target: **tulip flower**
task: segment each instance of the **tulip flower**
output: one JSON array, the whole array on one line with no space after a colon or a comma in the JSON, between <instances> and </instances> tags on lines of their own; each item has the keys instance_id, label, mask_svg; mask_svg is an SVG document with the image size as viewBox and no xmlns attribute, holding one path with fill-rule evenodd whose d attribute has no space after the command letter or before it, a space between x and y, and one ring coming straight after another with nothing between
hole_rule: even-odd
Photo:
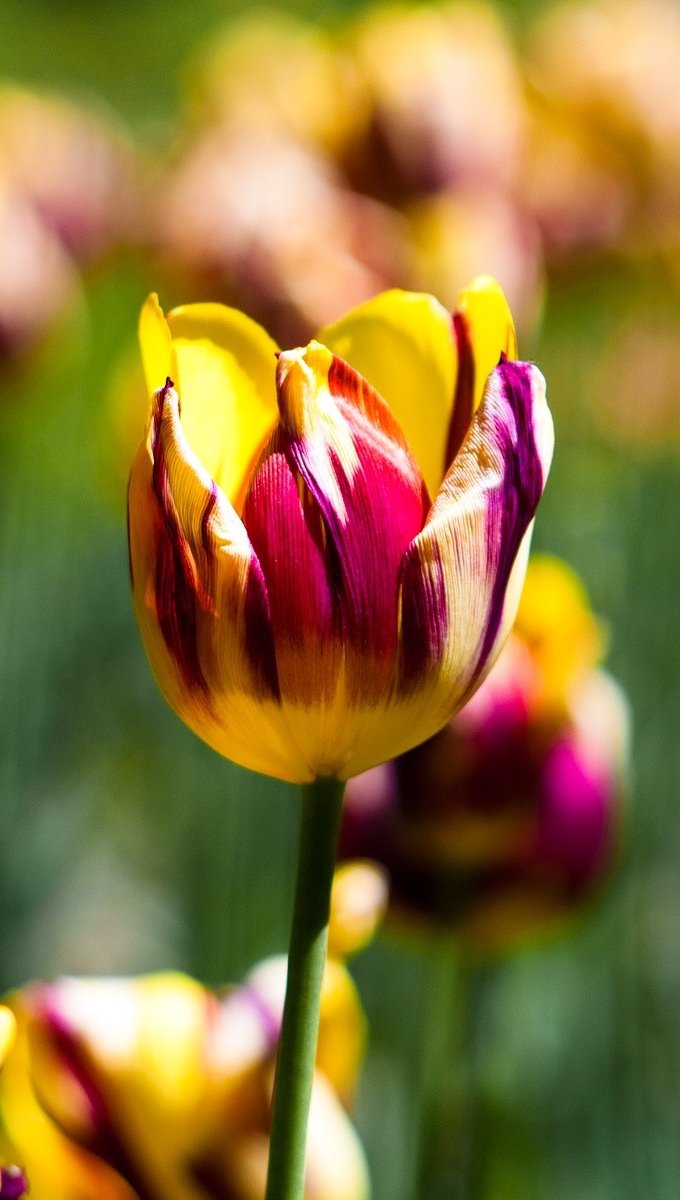
<instances>
[{"instance_id":1,"label":"tulip flower","mask_svg":"<svg viewBox=\"0 0 680 1200\"><path fill-rule=\"evenodd\" d=\"M516 626L494 669L466 708L439 735L393 763L380 767L349 783L341 852L373 857L388 874L391 886L390 911L393 922L454 933L470 951L483 952L510 947L530 935L555 928L595 894L612 871L618 847L628 719L620 689L596 664L602 650L602 635L578 578L558 560L536 559L530 563Z\"/></svg>"},{"instance_id":2,"label":"tulip flower","mask_svg":"<svg viewBox=\"0 0 680 1200\"><path fill-rule=\"evenodd\" d=\"M302 820L285 1005L276 1076L266 1200L302 1200L306 1137L343 780L434 734L476 689L498 654L512 622L526 564L531 528L551 457L553 437L543 378L533 364L517 362L513 322L498 285L484 276L463 293L453 317L430 296L388 291L328 326L308 346L283 352L254 321L215 304L185 306L164 317L155 296L146 303L141 318L142 352L151 405L146 434L131 470L128 510L132 589L142 637L162 692L184 721L211 746L242 765L303 785Z\"/></svg>"},{"instance_id":3,"label":"tulip flower","mask_svg":"<svg viewBox=\"0 0 680 1200\"><path fill-rule=\"evenodd\" d=\"M183 975L169 974L133 979L64 979L52 984L33 984L10 998L20 1031L0 1082L0 1107L13 1149L30 1171L32 1200L203 1200L208 1196L233 1200L259 1200L264 1190L272 1071L280 1027L286 963L284 957L260 964L241 985L220 998ZM311 1112L306 1195L315 1200L365 1200L368 1186L362 1150L339 1100L351 1097L363 1051L365 1024L355 989L342 963L330 961L323 986L318 1053ZM13 1174L4 1172L0 1197L22 1195L11 1189Z\"/></svg>"},{"instance_id":4,"label":"tulip flower","mask_svg":"<svg viewBox=\"0 0 680 1200\"><path fill-rule=\"evenodd\" d=\"M352 179L360 189L399 202L419 194L434 193L447 186L487 188L504 193L518 176L525 104L520 73L506 25L492 6L461 3L446 5L372 5L350 33L352 56L359 69L354 109L362 120L345 153Z\"/></svg>"},{"instance_id":5,"label":"tulip flower","mask_svg":"<svg viewBox=\"0 0 680 1200\"><path fill-rule=\"evenodd\" d=\"M553 435L542 376L533 364L518 362L511 315L496 283L482 277L463 293L453 317L430 296L388 291L326 328L305 348L282 352L261 328L235 310L212 304L181 306L165 318L154 297L142 309L141 342L151 405L146 435L133 463L129 490L130 559L134 601L144 643L161 691L185 722L213 748L242 765L293 782L349 777L430 737L475 690L494 661L512 624L526 564L532 522L550 463Z\"/></svg>"},{"instance_id":6,"label":"tulip flower","mask_svg":"<svg viewBox=\"0 0 680 1200\"><path fill-rule=\"evenodd\" d=\"M114 123L60 96L26 90L5 83L0 88L0 160L3 172L13 189L31 204L47 231L54 235L76 261L91 262L129 237L138 220L139 167L131 145Z\"/></svg>"},{"instance_id":7,"label":"tulip flower","mask_svg":"<svg viewBox=\"0 0 680 1200\"><path fill-rule=\"evenodd\" d=\"M306 339L337 313L368 298L404 274L399 267L407 255L400 216L377 202L348 189L336 167L325 156L277 132L248 128L240 131L219 129L191 139L179 162L174 163L154 201L152 235L164 263L188 288L205 297L247 302L249 312L286 342ZM269 186L272 175L280 181L275 191Z\"/></svg>"}]
</instances>

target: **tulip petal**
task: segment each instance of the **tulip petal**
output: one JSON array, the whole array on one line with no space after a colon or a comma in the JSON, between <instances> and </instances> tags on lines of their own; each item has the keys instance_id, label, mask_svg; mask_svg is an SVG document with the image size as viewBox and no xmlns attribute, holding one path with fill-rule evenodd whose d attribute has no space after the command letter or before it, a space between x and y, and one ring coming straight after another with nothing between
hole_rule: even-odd
<instances>
[{"instance_id":1,"label":"tulip petal","mask_svg":"<svg viewBox=\"0 0 680 1200\"><path fill-rule=\"evenodd\" d=\"M0 1068L11 1047L15 1034L15 1020L10 1010L4 1006L0 1006Z\"/></svg>"},{"instance_id":2,"label":"tulip petal","mask_svg":"<svg viewBox=\"0 0 680 1200\"><path fill-rule=\"evenodd\" d=\"M335 774L343 758L357 708L363 703L375 703L388 692L396 659L398 624L398 575L402 555L423 523L430 502L420 473L400 430L381 398L352 368L316 342L307 348L280 355L277 378L281 421L255 473L244 505L244 521L267 582L282 698L291 727L297 727L290 705L306 710L304 741L313 774ZM318 708L319 719L310 724L309 707Z\"/></svg>"},{"instance_id":3,"label":"tulip petal","mask_svg":"<svg viewBox=\"0 0 680 1200\"><path fill-rule=\"evenodd\" d=\"M515 616L525 570L532 520L543 489L552 453L553 433L542 374L532 364L503 362L490 376L484 397L461 449L433 505L427 523L406 554L403 563L401 653L398 692L422 696L422 723L413 732L413 745L437 730L461 705L490 668Z\"/></svg>"},{"instance_id":4,"label":"tulip petal","mask_svg":"<svg viewBox=\"0 0 680 1200\"><path fill-rule=\"evenodd\" d=\"M449 312L430 295L407 293L396 289L384 293L352 310L337 322L324 328L318 335L320 341L359 372L386 401L403 431L430 491L434 495L444 474L445 449L454 396L457 353Z\"/></svg>"},{"instance_id":5,"label":"tulip petal","mask_svg":"<svg viewBox=\"0 0 680 1200\"><path fill-rule=\"evenodd\" d=\"M187 305L173 310L165 319L155 297L150 297L142 311L140 333L147 385L151 393L162 386L167 375L174 379L182 398L182 425L188 442L198 459L232 504L239 510L250 471L275 423L277 414L274 375L276 344L258 324L237 310L211 303Z\"/></svg>"},{"instance_id":6,"label":"tulip petal","mask_svg":"<svg viewBox=\"0 0 680 1200\"><path fill-rule=\"evenodd\" d=\"M489 375L503 356L513 361L517 356L517 345L513 319L503 291L491 276L478 276L459 296L453 316L453 324L457 348L458 364L453 409L449 427L444 466L447 471L464 440L473 417L481 402Z\"/></svg>"},{"instance_id":7,"label":"tulip petal","mask_svg":"<svg viewBox=\"0 0 680 1200\"><path fill-rule=\"evenodd\" d=\"M167 377L176 378L177 366L172 343L172 336L166 318L160 305L157 294L152 293L146 300L141 310L138 329L144 375L149 397L159 388Z\"/></svg>"},{"instance_id":8,"label":"tulip petal","mask_svg":"<svg viewBox=\"0 0 680 1200\"><path fill-rule=\"evenodd\" d=\"M79 1195L92 1169L111 1167L119 1181L112 1195L128 1194L120 1181L125 1180L140 1200L199 1200L203 1191L190 1185L187 1166L203 1136L209 1081L205 1068L206 1032L219 1013L215 999L190 978L170 973L133 981L121 979L68 979L29 990L30 1017L28 1036L36 1101L75 1154L82 1150L81 1185L67 1195ZM93 1195L110 1196L107 1189L96 1190L96 1176L91 1183ZM57 1170L60 1156L51 1164Z\"/></svg>"},{"instance_id":9,"label":"tulip petal","mask_svg":"<svg viewBox=\"0 0 680 1200\"><path fill-rule=\"evenodd\" d=\"M154 415L146 442L140 447L132 469L129 494L130 555L134 599L142 638L162 693L186 724L219 752L245 766L294 781L307 777L281 712L267 593L262 571L239 516L195 456L184 435L177 392L169 384L156 394Z\"/></svg>"}]
</instances>

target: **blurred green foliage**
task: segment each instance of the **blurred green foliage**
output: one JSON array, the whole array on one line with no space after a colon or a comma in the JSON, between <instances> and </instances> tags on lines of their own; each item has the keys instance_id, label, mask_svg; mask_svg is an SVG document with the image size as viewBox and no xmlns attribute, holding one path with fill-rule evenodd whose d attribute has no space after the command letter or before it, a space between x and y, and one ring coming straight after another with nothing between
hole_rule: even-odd
<instances>
[{"instance_id":1,"label":"blurred green foliage","mask_svg":"<svg viewBox=\"0 0 680 1200\"><path fill-rule=\"evenodd\" d=\"M58 973L142 971L175 964L214 984L236 979L260 956L285 948L295 849L296 799L292 789L244 773L202 746L166 708L153 683L137 636L128 590L123 496L112 499L103 464L106 387L119 354L132 340L141 299L155 282L132 258L98 273L87 285L86 306L65 323L38 360L0 380L0 985ZM634 775L622 872L603 902L569 937L486 968L476 1037L477 1131L487 1160L477 1194L490 1200L676 1200L680 1175L680 826L675 813L680 765L680 675L677 451L622 450L594 421L589 406L593 360L622 314L640 312L665 286L654 263L619 267L600 277L565 280L549 294L544 320L531 351L547 376L557 427L557 459L536 527L535 547L565 557L581 573L611 632L610 667L631 698L634 726ZM148 5L10 2L0 12L0 72L20 82L47 84L103 97L136 129L158 143L175 108L186 51L238 8L216 0ZM370 1159L376 1200L409 1200L419 1119L413 1082L422 1050L429 968L424 952L384 941L364 952L354 969L370 1019L371 1043L356 1116ZM337 19L346 4L294 5L295 10ZM440 1191L422 1200L454 1195L451 1180L442 1177Z\"/></svg>"}]
</instances>

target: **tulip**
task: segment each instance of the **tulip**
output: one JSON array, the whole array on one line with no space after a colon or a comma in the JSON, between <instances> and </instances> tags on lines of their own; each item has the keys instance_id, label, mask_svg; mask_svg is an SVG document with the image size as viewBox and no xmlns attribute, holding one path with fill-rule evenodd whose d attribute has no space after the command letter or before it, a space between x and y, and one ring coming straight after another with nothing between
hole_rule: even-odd
<instances>
[{"instance_id":1,"label":"tulip","mask_svg":"<svg viewBox=\"0 0 680 1200\"><path fill-rule=\"evenodd\" d=\"M115 126L96 114L59 96L25 90L11 85L0 86L0 161L10 185L33 207L48 233L53 234L76 261L91 262L129 238L138 218L138 165L131 145Z\"/></svg>"},{"instance_id":2,"label":"tulip","mask_svg":"<svg viewBox=\"0 0 680 1200\"><path fill-rule=\"evenodd\" d=\"M307 347L284 352L251 319L215 304L182 306L165 317L153 296L141 316L142 351L151 404L146 435L133 463L129 491L130 560L134 600L143 640L160 688L179 716L214 749L244 766L293 782L347 778L421 742L441 728L482 682L512 625L524 574L532 522L550 463L553 437L542 376L533 364L518 362L511 315L496 283L484 276L462 293L453 317L431 297L394 291L378 296L324 329Z\"/></svg>"},{"instance_id":3,"label":"tulip","mask_svg":"<svg viewBox=\"0 0 680 1200\"><path fill-rule=\"evenodd\" d=\"M205 1200L206 1196L251 1200L263 1196L272 1073L280 1027L286 963L282 957L261 963L240 986L220 998L181 974L167 974L134 979L64 979L55 983L31 985L10 998L20 1031L0 1083L0 1106L12 1146L30 1169L32 1200ZM340 961L331 961L324 978L319 1043L311 1112L306 1195L315 1200L365 1200L368 1186L362 1150L339 1100L351 1097L363 1051L365 1023L353 984ZM5 1171L1 1181L9 1190L13 1174ZM0 1190L1 1197L23 1194Z\"/></svg>"},{"instance_id":4,"label":"tulip","mask_svg":"<svg viewBox=\"0 0 680 1200\"><path fill-rule=\"evenodd\" d=\"M574 157L564 136L549 155L542 171L537 199L553 199L552 232L563 249L579 248L576 236L582 230L592 245L637 254L676 248L680 202L680 83L676 65L680 51L680 10L672 0L587 0L578 3L568 0L541 13L526 42L526 68L531 86L543 105L539 115L542 130L556 122L566 131L572 127L572 147L587 151L580 162L560 168L558 157ZM559 203L559 191L551 193L545 174L552 170L562 191L573 189L577 204ZM554 218L561 212L566 228L555 227ZM588 219L588 200L595 211ZM584 167L587 183L579 182Z\"/></svg>"},{"instance_id":5,"label":"tulip","mask_svg":"<svg viewBox=\"0 0 680 1200\"><path fill-rule=\"evenodd\" d=\"M199 295L246 302L249 312L286 341L307 340L319 326L346 309L375 294L400 275L399 265L406 256L400 216L377 202L348 190L335 166L319 152L303 146L283 134L249 128L245 131L219 129L193 139L157 193L152 234L165 264ZM279 180L276 190L269 187L272 176Z\"/></svg>"},{"instance_id":6,"label":"tulip","mask_svg":"<svg viewBox=\"0 0 680 1200\"><path fill-rule=\"evenodd\" d=\"M511 947L533 935L555 929L596 894L613 869L619 842L628 717L620 689L596 664L604 641L579 580L558 560L537 559L530 563L516 626L495 667L467 707L439 735L393 763L380 767L349 783L340 851L372 857L387 871L391 884L390 913L392 921L423 930L453 932L466 949L479 954Z\"/></svg>"},{"instance_id":7,"label":"tulip","mask_svg":"<svg viewBox=\"0 0 680 1200\"><path fill-rule=\"evenodd\" d=\"M69 311L75 311L80 298L80 286L73 262L55 234L46 225L27 196L5 179L4 172L0 172L0 237L5 250L0 268L0 360L17 361L42 342L46 336Z\"/></svg>"},{"instance_id":8,"label":"tulip","mask_svg":"<svg viewBox=\"0 0 680 1200\"><path fill-rule=\"evenodd\" d=\"M419 194L432 193L449 186L507 191L518 176L525 104L520 73L507 28L494 8L480 4L459 3L448 5L372 5L350 34L350 49L359 69L354 108L362 119L345 152L351 177L360 190L399 202Z\"/></svg>"}]
</instances>

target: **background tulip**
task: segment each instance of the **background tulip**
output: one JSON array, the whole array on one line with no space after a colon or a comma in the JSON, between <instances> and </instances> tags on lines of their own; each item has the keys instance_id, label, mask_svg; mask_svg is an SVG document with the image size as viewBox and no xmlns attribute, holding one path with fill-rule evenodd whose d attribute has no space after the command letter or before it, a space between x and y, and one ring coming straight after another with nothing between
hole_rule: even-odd
<instances>
[{"instance_id":1,"label":"background tulip","mask_svg":"<svg viewBox=\"0 0 680 1200\"><path fill-rule=\"evenodd\" d=\"M601 651L602 634L590 611L579 580L559 561L539 558L531 561L515 628L499 660L476 695L444 731L409 754L350 782L341 847L344 853L373 857L389 874L391 916L456 934L472 952L503 948L535 932L550 929L589 899L612 870L619 842L627 736L627 709L619 688L594 664Z\"/></svg>"},{"instance_id":2,"label":"background tulip","mask_svg":"<svg viewBox=\"0 0 680 1200\"><path fill-rule=\"evenodd\" d=\"M19 1036L0 1082L0 1104L14 1153L29 1169L35 1200L187 1200L211 1195L255 1200L262 1195L266 1169L271 1085L285 985L285 957L260 964L241 985L219 998L185 976L168 974L133 980L64 979L54 984L34 984L10 999L19 1024ZM308 1196L324 1200L365 1200L368 1187L361 1148L341 1104L351 1097L363 1051L364 1020L356 992L341 962L332 960L323 989L317 1073L312 1100L308 1163Z\"/></svg>"}]
</instances>

